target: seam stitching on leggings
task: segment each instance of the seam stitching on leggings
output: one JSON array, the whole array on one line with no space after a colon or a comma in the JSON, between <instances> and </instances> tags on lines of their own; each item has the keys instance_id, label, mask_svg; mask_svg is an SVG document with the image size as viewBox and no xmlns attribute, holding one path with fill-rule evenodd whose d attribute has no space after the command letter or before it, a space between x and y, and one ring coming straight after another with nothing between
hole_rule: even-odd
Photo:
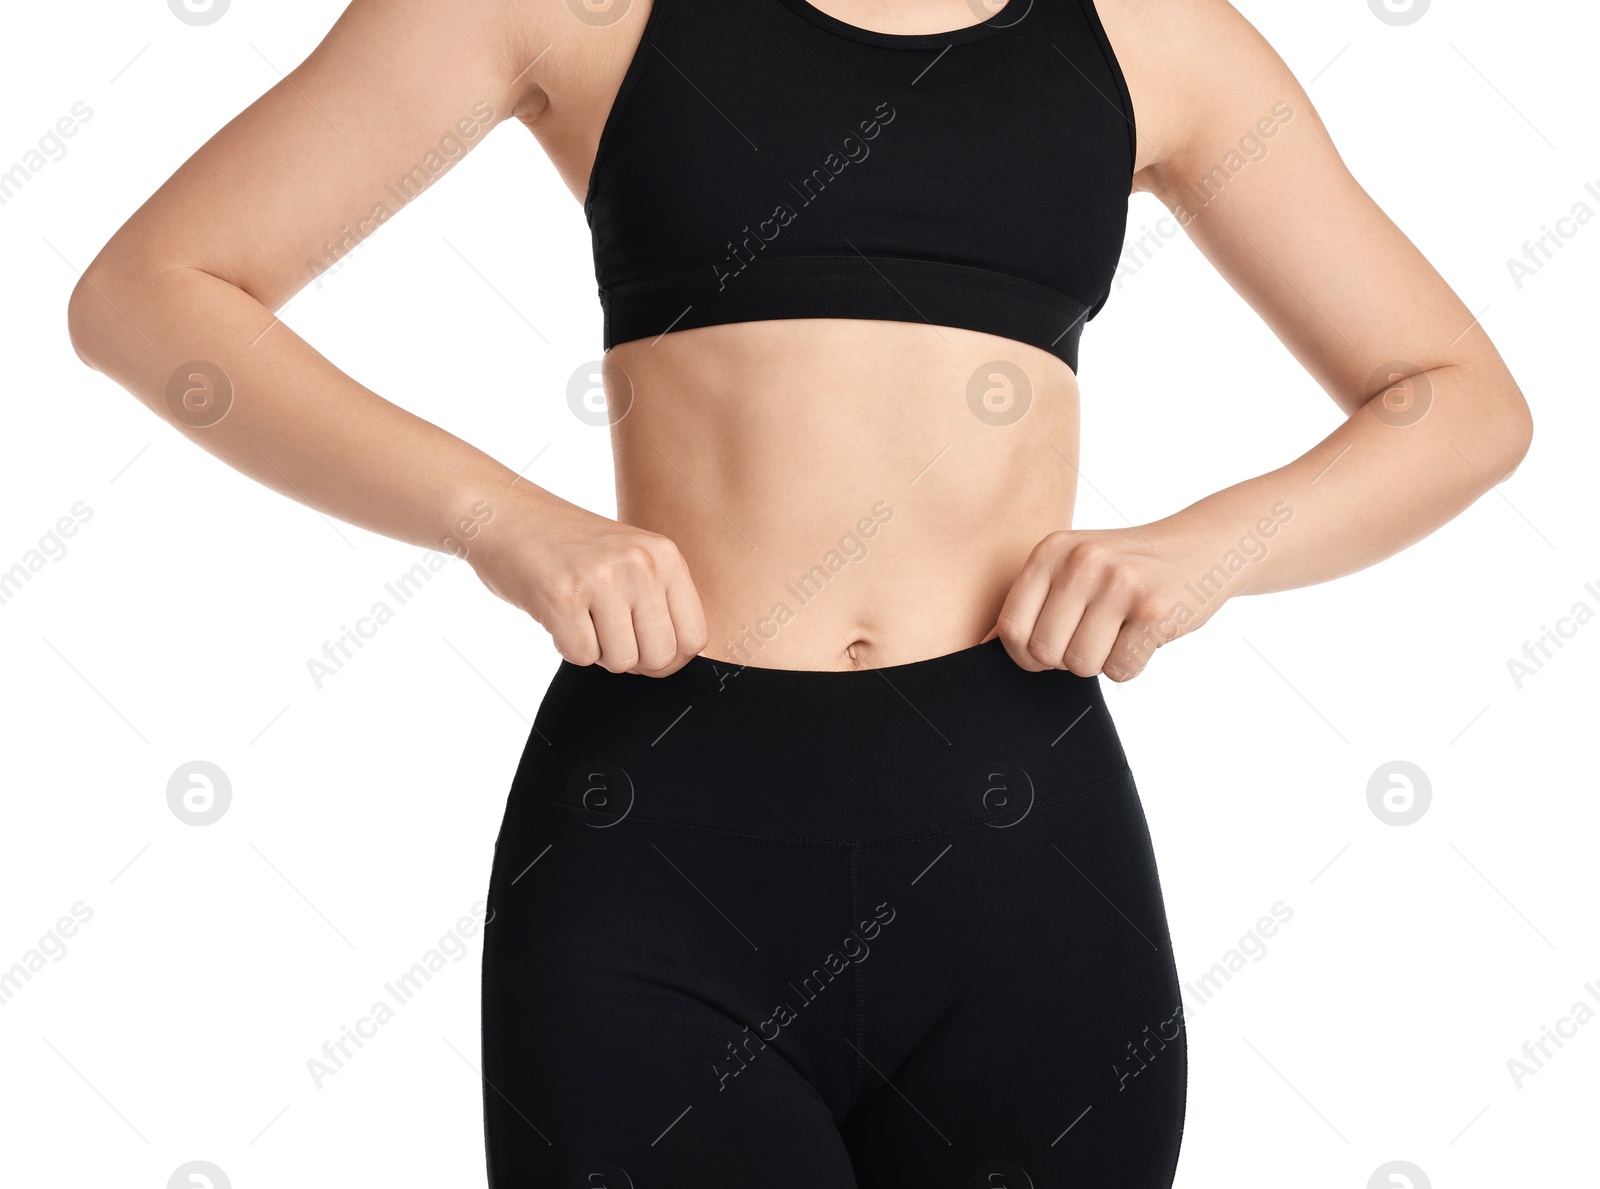
<instances>
[{"instance_id":1,"label":"seam stitching on leggings","mask_svg":"<svg viewBox=\"0 0 1600 1189\"><path fill-rule=\"evenodd\" d=\"M734 843L783 849L808 849L837 852L855 849L870 849L957 833L1010 816L1010 811L997 810L939 824L855 839L832 839L803 836L768 835L630 815L612 822L606 827L625 826L656 832L710 836ZM1071 802L1103 786L1132 776L1131 768L1125 767L1102 778L1038 799L1028 812L1038 812ZM601 816L580 806L551 798L534 796L528 799L570 811L579 816Z\"/></svg>"},{"instance_id":2,"label":"seam stitching on leggings","mask_svg":"<svg viewBox=\"0 0 1600 1189\"><path fill-rule=\"evenodd\" d=\"M847 1110L853 1110L859 1101L862 1089L864 1054L866 1039L866 1014L862 962L858 961L854 964L856 1011L856 1055L853 1084ZM850 900L850 919L847 923L847 933L853 931L860 919L859 868L860 848L852 847L849 852Z\"/></svg>"}]
</instances>

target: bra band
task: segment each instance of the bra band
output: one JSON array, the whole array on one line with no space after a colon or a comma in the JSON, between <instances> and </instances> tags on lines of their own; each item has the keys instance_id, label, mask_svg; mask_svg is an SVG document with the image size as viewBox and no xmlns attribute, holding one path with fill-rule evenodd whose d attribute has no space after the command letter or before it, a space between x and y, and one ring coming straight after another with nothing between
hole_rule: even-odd
<instances>
[{"instance_id":1,"label":"bra band","mask_svg":"<svg viewBox=\"0 0 1600 1189\"><path fill-rule=\"evenodd\" d=\"M1075 369L1078 343L1088 306L1072 298L1019 278L970 267L910 258L852 256L781 256L761 259L719 287L707 283L703 270L653 277L601 290L605 345L655 337L666 332L736 322L799 318L853 318L961 327L1015 339L1051 352Z\"/></svg>"}]
</instances>

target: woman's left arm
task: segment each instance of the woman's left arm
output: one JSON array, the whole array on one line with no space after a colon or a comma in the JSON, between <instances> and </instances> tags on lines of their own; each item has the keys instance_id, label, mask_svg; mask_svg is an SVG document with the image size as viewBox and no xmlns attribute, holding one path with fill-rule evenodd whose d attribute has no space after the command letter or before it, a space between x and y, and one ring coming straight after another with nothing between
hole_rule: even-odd
<instances>
[{"instance_id":1,"label":"woman's left arm","mask_svg":"<svg viewBox=\"0 0 1600 1189\"><path fill-rule=\"evenodd\" d=\"M1529 449L1532 418L1516 382L1473 314L1349 173L1301 86L1265 40L1225 0L1101 0L1100 9L1133 91L1140 146L1135 186L1160 198L1211 262L1349 416L1330 436L1284 467L1215 493L1158 522L1130 529L1054 533L1035 549L1006 599L995 630L1019 665L1127 680L1141 671L1156 647L1197 628L1230 596L1311 585L1366 567L1430 534L1512 473ZM1253 140L1266 154L1248 159L1240 149Z\"/></svg>"}]
</instances>

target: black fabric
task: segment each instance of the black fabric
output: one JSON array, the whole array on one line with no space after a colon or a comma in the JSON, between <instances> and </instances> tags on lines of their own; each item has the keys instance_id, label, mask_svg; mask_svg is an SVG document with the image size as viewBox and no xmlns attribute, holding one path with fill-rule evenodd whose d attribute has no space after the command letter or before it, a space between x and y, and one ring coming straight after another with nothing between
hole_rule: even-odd
<instances>
[{"instance_id":1,"label":"black fabric","mask_svg":"<svg viewBox=\"0 0 1600 1189\"><path fill-rule=\"evenodd\" d=\"M664 680L562 664L545 695L513 785L493 860L483 972L483 1071L490 1184L497 1189L577 1185L674 1189L968 1189L979 1186L1169 1189L1185 1115L1186 1051L1179 991L1152 848L1138 796L1096 680L1020 669L997 640L952 654L886 669L832 672L737 668L699 657Z\"/></svg>"},{"instance_id":2,"label":"black fabric","mask_svg":"<svg viewBox=\"0 0 1600 1189\"><path fill-rule=\"evenodd\" d=\"M586 206L605 321L605 345L715 324L776 318L852 317L951 325L1001 335L1051 351L1076 371L1078 332L1107 299L1122 248L1134 160L1133 112L1126 85L1091 0L1012 0L986 22L937 37L874 34L839 22L800 0L653 0L652 11L600 138ZM887 261L899 261L916 278L954 266L929 294L905 286Z\"/></svg>"}]
</instances>

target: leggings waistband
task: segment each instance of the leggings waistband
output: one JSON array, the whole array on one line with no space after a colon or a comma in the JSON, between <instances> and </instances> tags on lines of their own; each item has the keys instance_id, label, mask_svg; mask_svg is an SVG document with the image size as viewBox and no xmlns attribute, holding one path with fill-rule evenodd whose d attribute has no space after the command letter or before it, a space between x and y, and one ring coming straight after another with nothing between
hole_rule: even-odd
<instances>
[{"instance_id":1,"label":"leggings waistband","mask_svg":"<svg viewBox=\"0 0 1600 1189\"><path fill-rule=\"evenodd\" d=\"M824 671L743 667L699 656L665 679L561 663L544 696L513 784L511 810L524 798L564 804L597 828L633 822L700 829L774 843L847 846L964 824L1010 825L1041 805L1127 772L1126 759L1097 681L1058 670L1034 673L1016 666L997 639L941 656L877 669Z\"/></svg>"}]
</instances>

